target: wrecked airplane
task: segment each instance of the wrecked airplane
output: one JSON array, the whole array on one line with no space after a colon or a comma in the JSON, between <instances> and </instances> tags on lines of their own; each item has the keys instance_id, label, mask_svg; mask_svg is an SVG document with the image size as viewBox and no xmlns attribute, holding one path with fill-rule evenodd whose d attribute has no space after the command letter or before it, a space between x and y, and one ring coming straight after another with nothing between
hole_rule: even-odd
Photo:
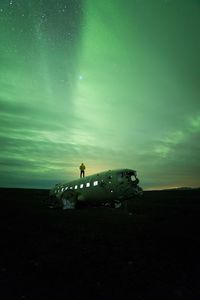
<instances>
[{"instance_id":1,"label":"wrecked airplane","mask_svg":"<svg viewBox=\"0 0 200 300\"><path fill-rule=\"evenodd\" d=\"M75 180L65 184L56 184L50 191L49 195L51 207L60 207L63 209L74 209L78 203L86 202L89 203L94 203L111 206L111 207L118 208L122 206L128 199L134 198L137 196L141 196L143 192L142 188L138 185L139 181L136 171L129 169L120 169L116 170L110 170L102 172Z\"/></svg>"}]
</instances>

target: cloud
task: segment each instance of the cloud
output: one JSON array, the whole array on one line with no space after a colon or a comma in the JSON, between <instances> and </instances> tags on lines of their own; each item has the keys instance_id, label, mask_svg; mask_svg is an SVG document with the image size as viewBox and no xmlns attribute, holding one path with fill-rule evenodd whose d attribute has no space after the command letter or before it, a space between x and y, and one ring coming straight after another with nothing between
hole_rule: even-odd
<instances>
[{"instance_id":1,"label":"cloud","mask_svg":"<svg viewBox=\"0 0 200 300\"><path fill-rule=\"evenodd\" d=\"M89 174L109 169L129 167L137 170L143 187L156 187L180 185L198 185L199 176L198 172L199 162L199 132L200 128L198 71L199 59L199 43L197 38L199 29L199 11L197 6L184 1L180 3L172 1L164 6L163 2L131 1L120 2L92 1L85 3L83 16L83 5L80 1L78 8L73 6L57 22L60 12L53 9L62 6L61 1L56 4L43 2L39 7L33 1L28 4L21 4L12 10L9 17L0 19L1 28L6 28L2 35L1 73L0 82L1 86L0 97L1 110L0 115L0 139L1 147L0 160L2 168L1 185L17 186L49 186L54 181L64 181L77 178L79 172L78 167L81 162L85 162ZM46 9L45 23L41 25L41 8ZM19 18L23 10L26 14L25 19ZM112 10L111 18L106 18ZM78 16L74 20L77 10Z\"/></svg>"}]
</instances>

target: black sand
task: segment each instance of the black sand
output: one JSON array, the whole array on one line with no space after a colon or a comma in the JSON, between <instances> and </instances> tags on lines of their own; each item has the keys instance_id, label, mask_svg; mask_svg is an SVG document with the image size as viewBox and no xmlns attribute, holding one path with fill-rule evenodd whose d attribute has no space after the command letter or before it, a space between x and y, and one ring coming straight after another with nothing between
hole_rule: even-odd
<instances>
[{"instance_id":1,"label":"black sand","mask_svg":"<svg viewBox=\"0 0 200 300\"><path fill-rule=\"evenodd\" d=\"M200 191L179 191L145 192L143 198L128 204L128 211L101 207L83 207L73 211L66 211L49 209L46 205L48 190L1 189L1 207L0 211L1 233L0 278L0 296L2 300L7 299L125 299L152 299L156 300L185 299L196 300L200 299L200 249L199 245L200 231Z\"/></svg>"}]
</instances>

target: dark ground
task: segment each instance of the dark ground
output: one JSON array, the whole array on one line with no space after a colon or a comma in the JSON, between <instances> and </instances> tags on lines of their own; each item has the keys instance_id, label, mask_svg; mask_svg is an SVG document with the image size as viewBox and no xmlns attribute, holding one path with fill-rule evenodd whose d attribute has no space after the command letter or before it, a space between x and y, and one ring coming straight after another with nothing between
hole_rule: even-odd
<instances>
[{"instance_id":1,"label":"dark ground","mask_svg":"<svg viewBox=\"0 0 200 300\"><path fill-rule=\"evenodd\" d=\"M66 211L49 209L45 204L49 191L44 190L1 189L1 208L0 212L1 232L0 279L0 299L99 299L103 300L118 299L149 299L158 300L186 299L195 300L200 299L200 248L199 244L200 232L200 190L194 191L179 191L145 192L143 198L128 204L129 211L100 207L83 207L73 211Z\"/></svg>"}]
</instances>

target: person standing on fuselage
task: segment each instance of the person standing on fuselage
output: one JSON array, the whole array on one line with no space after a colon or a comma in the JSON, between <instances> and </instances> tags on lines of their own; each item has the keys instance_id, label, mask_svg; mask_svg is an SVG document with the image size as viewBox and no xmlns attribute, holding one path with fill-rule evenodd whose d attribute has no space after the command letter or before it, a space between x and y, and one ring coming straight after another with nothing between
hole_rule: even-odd
<instances>
[{"instance_id":1,"label":"person standing on fuselage","mask_svg":"<svg viewBox=\"0 0 200 300\"><path fill-rule=\"evenodd\" d=\"M82 163L79 168L80 170L80 178L83 177L85 177L85 170L86 168L84 164Z\"/></svg>"}]
</instances>

